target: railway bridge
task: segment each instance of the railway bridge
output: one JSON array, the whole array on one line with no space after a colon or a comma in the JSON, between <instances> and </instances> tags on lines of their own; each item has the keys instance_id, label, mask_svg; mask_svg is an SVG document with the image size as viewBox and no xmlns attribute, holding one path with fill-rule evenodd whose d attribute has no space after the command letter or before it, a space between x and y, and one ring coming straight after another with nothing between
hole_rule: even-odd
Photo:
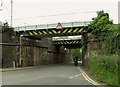
<instances>
[{"instance_id":1,"label":"railway bridge","mask_svg":"<svg viewBox=\"0 0 120 87\"><path fill-rule=\"evenodd\" d=\"M13 48L13 53L12 51L13 56L11 62L13 62L13 65L11 66L27 66L45 64L62 63L66 61L70 61L71 55L71 49L78 48L82 48L82 65L84 65L84 61L86 50L86 44L87 40L86 38L88 30L88 25L92 22L90 21L82 21L78 22L74 22L58 23L50 24L36 25L24 26L14 27L14 37L13 44L11 45ZM5 63L9 60L5 59L4 61ZM9 63L7 67L11 65L11 63ZM5 44L5 47L7 48Z\"/></svg>"}]
</instances>

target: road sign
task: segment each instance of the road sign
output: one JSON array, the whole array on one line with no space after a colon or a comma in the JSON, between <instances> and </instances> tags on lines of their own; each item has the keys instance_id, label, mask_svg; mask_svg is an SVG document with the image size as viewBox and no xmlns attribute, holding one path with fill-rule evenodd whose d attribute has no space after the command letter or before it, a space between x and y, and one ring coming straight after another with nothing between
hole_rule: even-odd
<instances>
[{"instance_id":1,"label":"road sign","mask_svg":"<svg viewBox=\"0 0 120 87\"><path fill-rule=\"evenodd\" d=\"M63 28L60 22L59 21L56 27L57 30L62 30Z\"/></svg>"}]
</instances>

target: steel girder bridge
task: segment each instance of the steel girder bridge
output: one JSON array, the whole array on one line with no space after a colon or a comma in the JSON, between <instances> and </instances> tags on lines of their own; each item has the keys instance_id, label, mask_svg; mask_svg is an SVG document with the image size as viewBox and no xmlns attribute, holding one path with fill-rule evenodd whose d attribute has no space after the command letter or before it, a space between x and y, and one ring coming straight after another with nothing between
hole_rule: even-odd
<instances>
[{"instance_id":1,"label":"steel girder bridge","mask_svg":"<svg viewBox=\"0 0 120 87\"><path fill-rule=\"evenodd\" d=\"M82 45L81 42L82 44L81 40L81 36L76 36L78 37L74 36L76 37L71 37L59 38L53 39L53 44L56 46L64 46L66 48L71 48L69 49L74 48L81 48Z\"/></svg>"},{"instance_id":2,"label":"steel girder bridge","mask_svg":"<svg viewBox=\"0 0 120 87\"><path fill-rule=\"evenodd\" d=\"M40 25L36 25L24 26L16 27L15 26L14 31L16 31L17 34L27 37L37 39L44 37L48 37L63 36L70 36L81 35L89 30L88 29L87 27L89 23L90 25L91 21L83 21L85 22L81 21L83 22L74 22L60 23L50 24ZM64 40L66 39L60 40L53 40L53 44L57 46L65 45L64 46L64 47L69 48L74 47L72 48L76 48L77 46L77 48L82 46L81 42L81 38L77 38L79 39L74 39Z\"/></svg>"},{"instance_id":3,"label":"steel girder bridge","mask_svg":"<svg viewBox=\"0 0 120 87\"><path fill-rule=\"evenodd\" d=\"M86 43L87 41L86 36L87 38L88 26L91 22L90 21L86 21L84 22L74 22L60 23L62 24L58 23L54 24L38 25L24 26L19 27L15 27L14 30L19 37L23 36L26 37L38 40L39 39L41 39L43 37L54 37L59 36L57 37L64 36L73 36L80 35L83 37L75 39L74 37L74 39L70 39L54 40L51 42L56 46L56 50L59 54L60 48L62 46L64 46L64 48L82 48L82 65L84 66L85 57L86 53L87 43ZM61 28L58 28L59 27Z\"/></svg>"}]
</instances>

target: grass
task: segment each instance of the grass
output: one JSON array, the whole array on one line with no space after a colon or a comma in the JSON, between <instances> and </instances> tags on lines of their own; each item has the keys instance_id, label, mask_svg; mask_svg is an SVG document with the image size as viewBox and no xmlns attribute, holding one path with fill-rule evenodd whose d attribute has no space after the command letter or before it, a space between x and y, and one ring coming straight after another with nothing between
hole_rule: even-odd
<instances>
[{"instance_id":1,"label":"grass","mask_svg":"<svg viewBox=\"0 0 120 87\"><path fill-rule=\"evenodd\" d=\"M117 62L118 58L117 60L118 56L116 55L111 55L113 54L109 55L92 55L90 58L89 65L89 69L92 74L96 76L99 80L99 81L104 82L110 85L118 85L118 67Z\"/></svg>"}]
</instances>

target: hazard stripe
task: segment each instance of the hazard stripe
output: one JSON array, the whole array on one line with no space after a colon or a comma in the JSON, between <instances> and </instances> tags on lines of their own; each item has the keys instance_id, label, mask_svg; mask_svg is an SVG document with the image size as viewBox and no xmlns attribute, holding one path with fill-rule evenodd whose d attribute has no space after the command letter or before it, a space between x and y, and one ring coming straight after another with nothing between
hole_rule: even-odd
<instances>
[{"instance_id":1,"label":"hazard stripe","mask_svg":"<svg viewBox=\"0 0 120 87\"><path fill-rule=\"evenodd\" d=\"M52 30L54 34L58 33L54 30Z\"/></svg>"},{"instance_id":2,"label":"hazard stripe","mask_svg":"<svg viewBox=\"0 0 120 87\"><path fill-rule=\"evenodd\" d=\"M50 34L52 35L53 34L58 34L56 33L60 34L64 33L62 34L69 33L74 32L72 33L81 32L86 32L88 31L84 30L83 26L82 28L77 28L73 30L72 28L70 29L67 28L61 31L56 32L58 31L51 29L53 30L46 30L32 31L31 31L26 32L30 35L38 35L47 34L45 35ZM70 42L71 42L71 41L70 40ZM68 43L68 42L67 41L67 43Z\"/></svg>"},{"instance_id":3,"label":"hazard stripe","mask_svg":"<svg viewBox=\"0 0 120 87\"><path fill-rule=\"evenodd\" d=\"M58 31L58 33L61 33L61 31Z\"/></svg>"},{"instance_id":4,"label":"hazard stripe","mask_svg":"<svg viewBox=\"0 0 120 87\"><path fill-rule=\"evenodd\" d=\"M75 42L78 43L79 43L79 41Z\"/></svg>"},{"instance_id":5,"label":"hazard stripe","mask_svg":"<svg viewBox=\"0 0 120 87\"><path fill-rule=\"evenodd\" d=\"M57 43L60 44L60 42Z\"/></svg>"},{"instance_id":6,"label":"hazard stripe","mask_svg":"<svg viewBox=\"0 0 120 87\"><path fill-rule=\"evenodd\" d=\"M47 34L47 32L43 30L41 31L45 34Z\"/></svg>"},{"instance_id":7,"label":"hazard stripe","mask_svg":"<svg viewBox=\"0 0 120 87\"><path fill-rule=\"evenodd\" d=\"M39 35L34 31L32 32L36 35Z\"/></svg>"},{"instance_id":8,"label":"hazard stripe","mask_svg":"<svg viewBox=\"0 0 120 87\"><path fill-rule=\"evenodd\" d=\"M41 35L43 33L39 31L37 32Z\"/></svg>"},{"instance_id":9,"label":"hazard stripe","mask_svg":"<svg viewBox=\"0 0 120 87\"><path fill-rule=\"evenodd\" d=\"M67 44L65 41L64 44Z\"/></svg>"},{"instance_id":10,"label":"hazard stripe","mask_svg":"<svg viewBox=\"0 0 120 87\"><path fill-rule=\"evenodd\" d=\"M33 35L33 33L29 31L28 33L31 35Z\"/></svg>"},{"instance_id":11,"label":"hazard stripe","mask_svg":"<svg viewBox=\"0 0 120 87\"><path fill-rule=\"evenodd\" d=\"M47 32L50 34L52 34L52 32L50 31Z\"/></svg>"},{"instance_id":12,"label":"hazard stripe","mask_svg":"<svg viewBox=\"0 0 120 87\"><path fill-rule=\"evenodd\" d=\"M85 28L81 28L78 32L83 32L81 31Z\"/></svg>"},{"instance_id":13,"label":"hazard stripe","mask_svg":"<svg viewBox=\"0 0 120 87\"><path fill-rule=\"evenodd\" d=\"M68 29L66 29L62 32L65 33L66 33Z\"/></svg>"},{"instance_id":14,"label":"hazard stripe","mask_svg":"<svg viewBox=\"0 0 120 87\"><path fill-rule=\"evenodd\" d=\"M80 41L76 40L72 41L60 41L56 43L58 44L77 44L82 43Z\"/></svg>"},{"instance_id":15,"label":"hazard stripe","mask_svg":"<svg viewBox=\"0 0 120 87\"><path fill-rule=\"evenodd\" d=\"M60 42L59 42L60 44L62 43Z\"/></svg>"},{"instance_id":16,"label":"hazard stripe","mask_svg":"<svg viewBox=\"0 0 120 87\"><path fill-rule=\"evenodd\" d=\"M67 32L69 33L74 29L71 29Z\"/></svg>"},{"instance_id":17,"label":"hazard stripe","mask_svg":"<svg viewBox=\"0 0 120 87\"><path fill-rule=\"evenodd\" d=\"M76 31L80 28L76 28L73 32L78 32Z\"/></svg>"},{"instance_id":18,"label":"hazard stripe","mask_svg":"<svg viewBox=\"0 0 120 87\"><path fill-rule=\"evenodd\" d=\"M68 40L67 43L68 44L69 44Z\"/></svg>"},{"instance_id":19,"label":"hazard stripe","mask_svg":"<svg viewBox=\"0 0 120 87\"><path fill-rule=\"evenodd\" d=\"M64 43L60 41L62 45Z\"/></svg>"},{"instance_id":20,"label":"hazard stripe","mask_svg":"<svg viewBox=\"0 0 120 87\"><path fill-rule=\"evenodd\" d=\"M74 44L76 41L73 42L73 43Z\"/></svg>"},{"instance_id":21,"label":"hazard stripe","mask_svg":"<svg viewBox=\"0 0 120 87\"><path fill-rule=\"evenodd\" d=\"M70 43L71 45L73 41L71 41Z\"/></svg>"}]
</instances>

